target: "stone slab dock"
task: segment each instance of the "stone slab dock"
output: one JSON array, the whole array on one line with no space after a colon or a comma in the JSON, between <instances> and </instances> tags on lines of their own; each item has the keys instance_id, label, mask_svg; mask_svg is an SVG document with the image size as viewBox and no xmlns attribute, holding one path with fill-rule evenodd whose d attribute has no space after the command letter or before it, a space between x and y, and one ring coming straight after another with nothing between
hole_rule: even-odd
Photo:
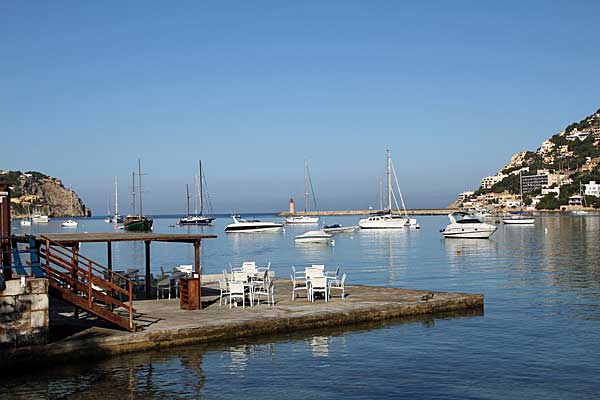
<instances>
[{"instance_id":1,"label":"stone slab dock","mask_svg":"<svg viewBox=\"0 0 600 400\"><path fill-rule=\"evenodd\" d=\"M327 304L323 299L310 303L302 291L301 296L292 301L291 294L292 285L290 281L278 279L275 286L275 306L270 306L263 303L259 306L244 308L240 307L219 306L218 291L213 283L203 289L203 309L194 311L180 310L179 299L149 300L133 302L137 312L136 324L144 328L133 334L104 325L99 321L59 340L47 344L0 351L0 370L22 367L31 368L105 357L118 354L158 349L167 347L225 341L312 329L326 328L399 318L427 317L454 312L473 311L483 313L484 295L449 292L436 292L430 300L422 300L427 291L367 286L346 286L346 298L342 299L338 293ZM58 324L73 324L73 318L63 313ZM51 330L54 328L51 316Z\"/></svg>"}]
</instances>

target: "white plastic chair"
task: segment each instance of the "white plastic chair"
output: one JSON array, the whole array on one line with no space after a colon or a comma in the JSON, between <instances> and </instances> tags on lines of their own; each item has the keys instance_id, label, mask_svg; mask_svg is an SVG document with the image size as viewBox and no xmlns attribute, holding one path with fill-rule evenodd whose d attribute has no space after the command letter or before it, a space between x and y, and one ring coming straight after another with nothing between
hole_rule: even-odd
<instances>
[{"instance_id":1,"label":"white plastic chair","mask_svg":"<svg viewBox=\"0 0 600 400\"><path fill-rule=\"evenodd\" d=\"M310 299L307 282L305 279L304 275L297 272L296 271L294 266L292 266L292 274L290 275L292 282L293 286L292 291L292 300L295 300L297 291L303 291L303 290L307 292L307 297Z\"/></svg>"},{"instance_id":2,"label":"white plastic chair","mask_svg":"<svg viewBox=\"0 0 600 400\"><path fill-rule=\"evenodd\" d=\"M345 300L345 287L346 273L344 273L340 279L333 280L329 282L329 286L330 298L331 296L331 291L334 290L341 290L342 294L342 300Z\"/></svg>"},{"instance_id":3,"label":"white plastic chair","mask_svg":"<svg viewBox=\"0 0 600 400\"><path fill-rule=\"evenodd\" d=\"M233 299L242 299L242 304L244 309L245 307L245 290L243 282L240 282L233 281L229 282L229 294L230 308L231 310L232 306ZM236 300L236 304L237 306L237 302Z\"/></svg>"},{"instance_id":4,"label":"white plastic chair","mask_svg":"<svg viewBox=\"0 0 600 400\"><path fill-rule=\"evenodd\" d=\"M233 274L232 280L234 281L243 282L247 282L248 280L248 274L249 273L245 272L234 271Z\"/></svg>"},{"instance_id":5,"label":"white plastic chair","mask_svg":"<svg viewBox=\"0 0 600 400\"><path fill-rule=\"evenodd\" d=\"M327 279L323 276L318 277L312 277L310 280L309 291L310 289L310 301L314 302L315 297L315 293L324 293L326 303L328 300L328 290Z\"/></svg>"},{"instance_id":6,"label":"white plastic chair","mask_svg":"<svg viewBox=\"0 0 600 400\"><path fill-rule=\"evenodd\" d=\"M218 280L220 292L219 300L219 304L221 307L222 303L222 300L224 296L229 296L230 293L229 292L227 288L227 281L223 278L219 278ZM227 299L227 297L224 298Z\"/></svg>"},{"instance_id":7,"label":"white plastic chair","mask_svg":"<svg viewBox=\"0 0 600 400\"><path fill-rule=\"evenodd\" d=\"M274 282L266 280L263 285L258 287L254 292L254 296L257 300L258 305L260 305L260 296L265 296L267 300L267 304L274 305Z\"/></svg>"}]
</instances>

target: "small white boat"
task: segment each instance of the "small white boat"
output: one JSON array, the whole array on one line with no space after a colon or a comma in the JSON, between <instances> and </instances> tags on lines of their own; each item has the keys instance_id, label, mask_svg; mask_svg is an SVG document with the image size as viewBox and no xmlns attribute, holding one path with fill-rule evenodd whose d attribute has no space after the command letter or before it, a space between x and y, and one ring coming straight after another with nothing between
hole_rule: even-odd
<instances>
[{"instance_id":1,"label":"small white boat","mask_svg":"<svg viewBox=\"0 0 600 400\"><path fill-rule=\"evenodd\" d=\"M502 219L502 223L509 225L531 225L535 223L535 218L531 217L526 217L518 215L517 215Z\"/></svg>"},{"instance_id":2,"label":"small white boat","mask_svg":"<svg viewBox=\"0 0 600 400\"><path fill-rule=\"evenodd\" d=\"M295 237L295 241L299 243L327 243L331 241L333 237L333 235L322 230L314 230L312 231L308 231L302 234Z\"/></svg>"},{"instance_id":3,"label":"small white boat","mask_svg":"<svg viewBox=\"0 0 600 400\"><path fill-rule=\"evenodd\" d=\"M68 220L61 223L61 227L68 228L75 228L78 226L78 222L73 220Z\"/></svg>"},{"instance_id":4,"label":"small white boat","mask_svg":"<svg viewBox=\"0 0 600 400\"><path fill-rule=\"evenodd\" d=\"M286 218L286 224L308 225L317 224L319 221L319 217L309 216L291 216Z\"/></svg>"},{"instance_id":5,"label":"small white boat","mask_svg":"<svg viewBox=\"0 0 600 400\"><path fill-rule=\"evenodd\" d=\"M449 214L450 224L440 231L445 238L477 239L487 239L495 233L498 228L494 225L484 223L470 214L465 212L454 212L456 213Z\"/></svg>"},{"instance_id":6,"label":"small white boat","mask_svg":"<svg viewBox=\"0 0 600 400\"><path fill-rule=\"evenodd\" d=\"M323 229L324 232L333 234L336 233L350 233L356 231L358 228L358 226L342 226L339 224L335 224L331 225L326 225Z\"/></svg>"},{"instance_id":7,"label":"small white boat","mask_svg":"<svg viewBox=\"0 0 600 400\"><path fill-rule=\"evenodd\" d=\"M587 215L588 213L587 211L583 210L574 210L576 211L572 211L572 215L579 216Z\"/></svg>"},{"instance_id":8,"label":"small white boat","mask_svg":"<svg viewBox=\"0 0 600 400\"><path fill-rule=\"evenodd\" d=\"M31 220L27 219L22 219L20 222L20 226L25 226L23 227L31 226L32 224Z\"/></svg>"},{"instance_id":9,"label":"small white boat","mask_svg":"<svg viewBox=\"0 0 600 400\"><path fill-rule=\"evenodd\" d=\"M111 223L111 218L112 217L108 216L104 219L104 222L109 223Z\"/></svg>"},{"instance_id":10,"label":"small white boat","mask_svg":"<svg viewBox=\"0 0 600 400\"><path fill-rule=\"evenodd\" d=\"M35 223L49 223L49 217L46 215L42 215L41 212L37 211L32 214L32 222Z\"/></svg>"},{"instance_id":11,"label":"small white boat","mask_svg":"<svg viewBox=\"0 0 600 400\"><path fill-rule=\"evenodd\" d=\"M238 215L233 215L232 218L234 223L227 225L224 232L231 233L244 233L267 232L276 232L281 230L284 224L273 222L265 222L258 220L243 219Z\"/></svg>"}]
</instances>

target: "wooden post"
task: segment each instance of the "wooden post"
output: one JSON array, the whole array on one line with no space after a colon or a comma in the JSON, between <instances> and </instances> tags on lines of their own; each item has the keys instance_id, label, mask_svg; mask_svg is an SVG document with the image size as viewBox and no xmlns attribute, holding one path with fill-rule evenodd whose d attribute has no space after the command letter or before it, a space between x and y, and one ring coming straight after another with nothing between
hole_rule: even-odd
<instances>
[{"instance_id":1,"label":"wooden post","mask_svg":"<svg viewBox=\"0 0 600 400\"><path fill-rule=\"evenodd\" d=\"M146 242L145 240L145 294L147 300L151 297L151 273L150 250L150 244L151 242L147 240Z\"/></svg>"},{"instance_id":2,"label":"wooden post","mask_svg":"<svg viewBox=\"0 0 600 400\"><path fill-rule=\"evenodd\" d=\"M201 289L201 263L200 265L201 253L200 240L194 241L194 272L198 277L198 308L202 310Z\"/></svg>"},{"instance_id":3,"label":"wooden post","mask_svg":"<svg viewBox=\"0 0 600 400\"><path fill-rule=\"evenodd\" d=\"M73 271L72 275L73 279L77 280L78 282L78 263L79 243L78 243L74 245L73 245L72 249L73 255L72 259L73 267ZM74 307L74 314L75 318L79 318L79 309L78 307ZM73 293L77 293L77 289L75 286L73 289Z\"/></svg>"},{"instance_id":4,"label":"wooden post","mask_svg":"<svg viewBox=\"0 0 600 400\"><path fill-rule=\"evenodd\" d=\"M4 280L12 279L11 242L10 238L11 234L11 216L10 187L6 184L2 183L0 186L0 274L3 274Z\"/></svg>"}]
</instances>

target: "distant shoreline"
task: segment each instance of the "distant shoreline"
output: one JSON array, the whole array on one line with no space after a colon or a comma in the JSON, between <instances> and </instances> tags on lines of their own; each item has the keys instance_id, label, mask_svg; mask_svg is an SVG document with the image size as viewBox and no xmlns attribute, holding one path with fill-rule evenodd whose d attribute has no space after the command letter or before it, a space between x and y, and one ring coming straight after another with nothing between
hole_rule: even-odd
<instances>
[{"instance_id":1,"label":"distant shoreline","mask_svg":"<svg viewBox=\"0 0 600 400\"><path fill-rule=\"evenodd\" d=\"M304 215L315 216L343 216L366 215L377 212L379 210L339 210L337 211L318 211L298 212L293 213L287 212L282 212L277 215L281 217L287 217L293 215L300 216ZM453 212L458 211L458 209L452 208L435 208L433 209L407 209L406 212L409 215L446 215ZM394 210L393 213L395 214L404 215L404 210Z\"/></svg>"}]
</instances>

